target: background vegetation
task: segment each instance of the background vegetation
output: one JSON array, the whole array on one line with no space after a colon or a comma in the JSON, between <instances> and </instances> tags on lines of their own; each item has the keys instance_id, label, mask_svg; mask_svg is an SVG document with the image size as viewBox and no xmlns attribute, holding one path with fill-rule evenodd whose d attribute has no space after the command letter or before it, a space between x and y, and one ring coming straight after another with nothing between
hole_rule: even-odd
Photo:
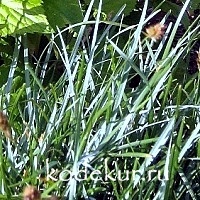
<instances>
[{"instance_id":1,"label":"background vegetation","mask_svg":"<svg viewBox=\"0 0 200 200\"><path fill-rule=\"evenodd\" d=\"M1 60L0 75L1 110L7 115L8 119L1 115L0 124L2 131L0 143L0 199L23 199L23 188L27 185L34 185L42 192L42 198L46 198L53 194L63 199L196 199L200 197L199 179L200 175L199 168L200 146L199 138L200 126L200 82L199 69L200 65L199 18L199 4L197 0L173 1L137 1L119 0L115 2L107 0L94 1L48 0L17 0L13 1L1 0L0 7L0 56ZM91 174L95 175L93 180Z\"/></svg>"}]
</instances>

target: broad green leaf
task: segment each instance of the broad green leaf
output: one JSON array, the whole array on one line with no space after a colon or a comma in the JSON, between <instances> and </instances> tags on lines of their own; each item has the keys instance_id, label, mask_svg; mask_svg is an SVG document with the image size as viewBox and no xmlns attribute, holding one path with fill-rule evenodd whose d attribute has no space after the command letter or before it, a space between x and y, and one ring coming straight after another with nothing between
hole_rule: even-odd
<instances>
[{"instance_id":1,"label":"broad green leaf","mask_svg":"<svg viewBox=\"0 0 200 200\"><path fill-rule=\"evenodd\" d=\"M44 12L43 8L41 4L41 0L10 0L1 0L0 7L0 25L1 23L0 35L3 36L17 34L29 33L38 32L50 32L50 28Z\"/></svg>"},{"instance_id":2,"label":"broad green leaf","mask_svg":"<svg viewBox=\"0 0 200 200\"><path fill-rule=\"evenodd\" d=\"M77 0L55 0L57 1L51 0L44 0L44 7L46 14L48 20L51 26L52 26L55 30L57 25L59 27L63 27L67 24L72 24L76 23L81 22L83 18L81 10L79 4Z\"/></svg>"}]
</instances>

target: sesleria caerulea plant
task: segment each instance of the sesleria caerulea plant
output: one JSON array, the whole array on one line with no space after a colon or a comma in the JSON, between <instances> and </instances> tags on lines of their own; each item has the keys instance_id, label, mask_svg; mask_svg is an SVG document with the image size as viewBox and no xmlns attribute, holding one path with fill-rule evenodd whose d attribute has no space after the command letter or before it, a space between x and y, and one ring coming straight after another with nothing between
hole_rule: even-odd
<instances>
[{"instance_id":1,"label":"sesleria caerulea plant","mask_svg":"<svg viewBox=\"0 0 200 200\"><path fill-rule=\"evenodd\" d=\"M198 199L199 191L195 185L198 177L199 135L199 75L190 76L182 69L182 80L178 79L177 75L181 64L186 57L190 46L190 41L198 37L199 22L195 21L173 47L173 40L189 1L185 2L175 24L169 23L158 40L148 37L145 28L149 21L159 10L153 12L147 17L148 1L145 2L139 23L132 26L123 25L123 6L119 11L106 25L104 31L100 31L102 1L100 1L94 21L89 21L94 1L91 2L87 9L82 23L71 25L63 30L57 29L57 33L52 34L48 44L34 68L30 65L26 35L17 37L8 79L6 84L1 87L1 107L7 113L12 129L13 141L2 137L2 141L0 145L1 159L1 198L16 198L12 195L20 195L24 186L28 184L36 186L42 191L42 197L47 197L52 193L64 199L113 199L180 199L187 196L193 199ZM47 73L51 56L56 51L63 67L63 73L56 82L46 82ZM67 48L63 33L74 28L78 30L75 43L72 49ZM87 28L91 23L94 29L88 44L83 42ZM23 49L23 60L24 70L17 74L20 50ZM134 79L133 75L139 75L140 83L134 88L129 88L130 79ZM128 31L129 36L126 42L121 44L121 37ZM167 13L160 23L162 28L170 13Z\"/></svg>"}]
</instances>

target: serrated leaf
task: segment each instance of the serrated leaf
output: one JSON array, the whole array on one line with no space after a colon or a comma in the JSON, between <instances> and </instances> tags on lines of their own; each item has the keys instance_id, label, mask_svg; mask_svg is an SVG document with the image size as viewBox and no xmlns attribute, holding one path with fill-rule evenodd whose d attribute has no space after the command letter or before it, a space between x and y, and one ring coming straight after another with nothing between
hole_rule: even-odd
<instances>
[{"instance_id":1,"label":"serrated leaf","mask_svg":"<svg viewBox=\"0 0 200 200\"><path fill-rule=\"evenodd\" d=\"M50 27L45 15L44 16L44 11L42 6L41 4L41 0L1 0L0 7L0 24L2 25L0 31L0 35L3 36L15 34L31 33L36 32L44 32L42 33L50 32Z\"/></svg>"},{"instance_id":2,"label":"serrated leaf","mask_svg":"<svg viewBox=\"0 0 200 200\"><path fill-rule=\"evenodd\" d=\"M81 22L83 18L81 9L77 0L44 0L44 7L46 14L48 20L51 26L57 31L56 26L61 27L59 28L66 26L66 24L72 24L76 23Z\"/></svg>"},{"instance_id":3,"label":"serrated leaf","mask_svg":"<svg viewBox=\"0 0 200 200\"><path fill-rule=\"evenodd\" d=\"M123 12L126 15L128 15L135 7L137 0L119 0L115 1L107 0L103 0L102 3L102 11L105 12L105 13L113 16L119 11L122 6L126 5L126 6ZM99 2L99 0L95 0L94 6L97 8L98 8ZM88 0L84 1L88 4L90 3L90 0Z\"/></svg>"}]
</instances>

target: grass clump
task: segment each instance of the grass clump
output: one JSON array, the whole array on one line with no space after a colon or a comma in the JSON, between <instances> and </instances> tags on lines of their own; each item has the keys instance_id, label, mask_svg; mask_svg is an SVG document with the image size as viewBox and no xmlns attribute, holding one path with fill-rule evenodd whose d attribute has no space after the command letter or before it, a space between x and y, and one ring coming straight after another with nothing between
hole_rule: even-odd
<instances>
[{"instance_id":1,"label":"grass clump","mask_svg":"<svg viewBox=\"0 0 200 200\"><path fill-rule=\"evenodd\" d=\"M170 24L163 30L167 14L154 31L159 30L159 35L146 37L144 27L155 13L146 17L148 4L146 0L138 25L126 27L122 22L123 7L111 20L101 34L99 28L101 20L101 0L100 2L95 21L91 22L89 18L92 12L92 1L89 6L82 23L70 26L62 30L58 29L57 34L52 34L48 44L41 55L43 62L39 59L36 66L32 67L30 63L27 35L16 38L14 52L7 82L1 86L1 107L8 116L12 129L13 141L2 136L0 144L0 180L1 199L10 199L21 193L23 188L28 184L36 186L42 191L42 197L46 198L51 194L68 199L170 199L178 199L187 198L198 199L200 193L198 185L199 167L198 162L199 152L199 102L199 74L188 75L183 65L185 59L191 47L190 41L198 37L199 22L194 22L173 48L173 41L178 28L189 1L185 3L174 25ZM63 73L59 78L49 77L48 71L52 54L57 54L57 61L63 68ZM79 29L74 46L70 49L65 43L63 34L75 27ZM88 45L83 41L87 26L90 22L94 27L93 34ZM139 83L132 88L129 87L130 82L136 80L135 76L139 77ZM20 49L23 49L23 61L20 61ZM18 65L24 64L24 71L19 71ZM124 33L128 33L128 39L124 42Z\"/></svg>"}]
</instances>

